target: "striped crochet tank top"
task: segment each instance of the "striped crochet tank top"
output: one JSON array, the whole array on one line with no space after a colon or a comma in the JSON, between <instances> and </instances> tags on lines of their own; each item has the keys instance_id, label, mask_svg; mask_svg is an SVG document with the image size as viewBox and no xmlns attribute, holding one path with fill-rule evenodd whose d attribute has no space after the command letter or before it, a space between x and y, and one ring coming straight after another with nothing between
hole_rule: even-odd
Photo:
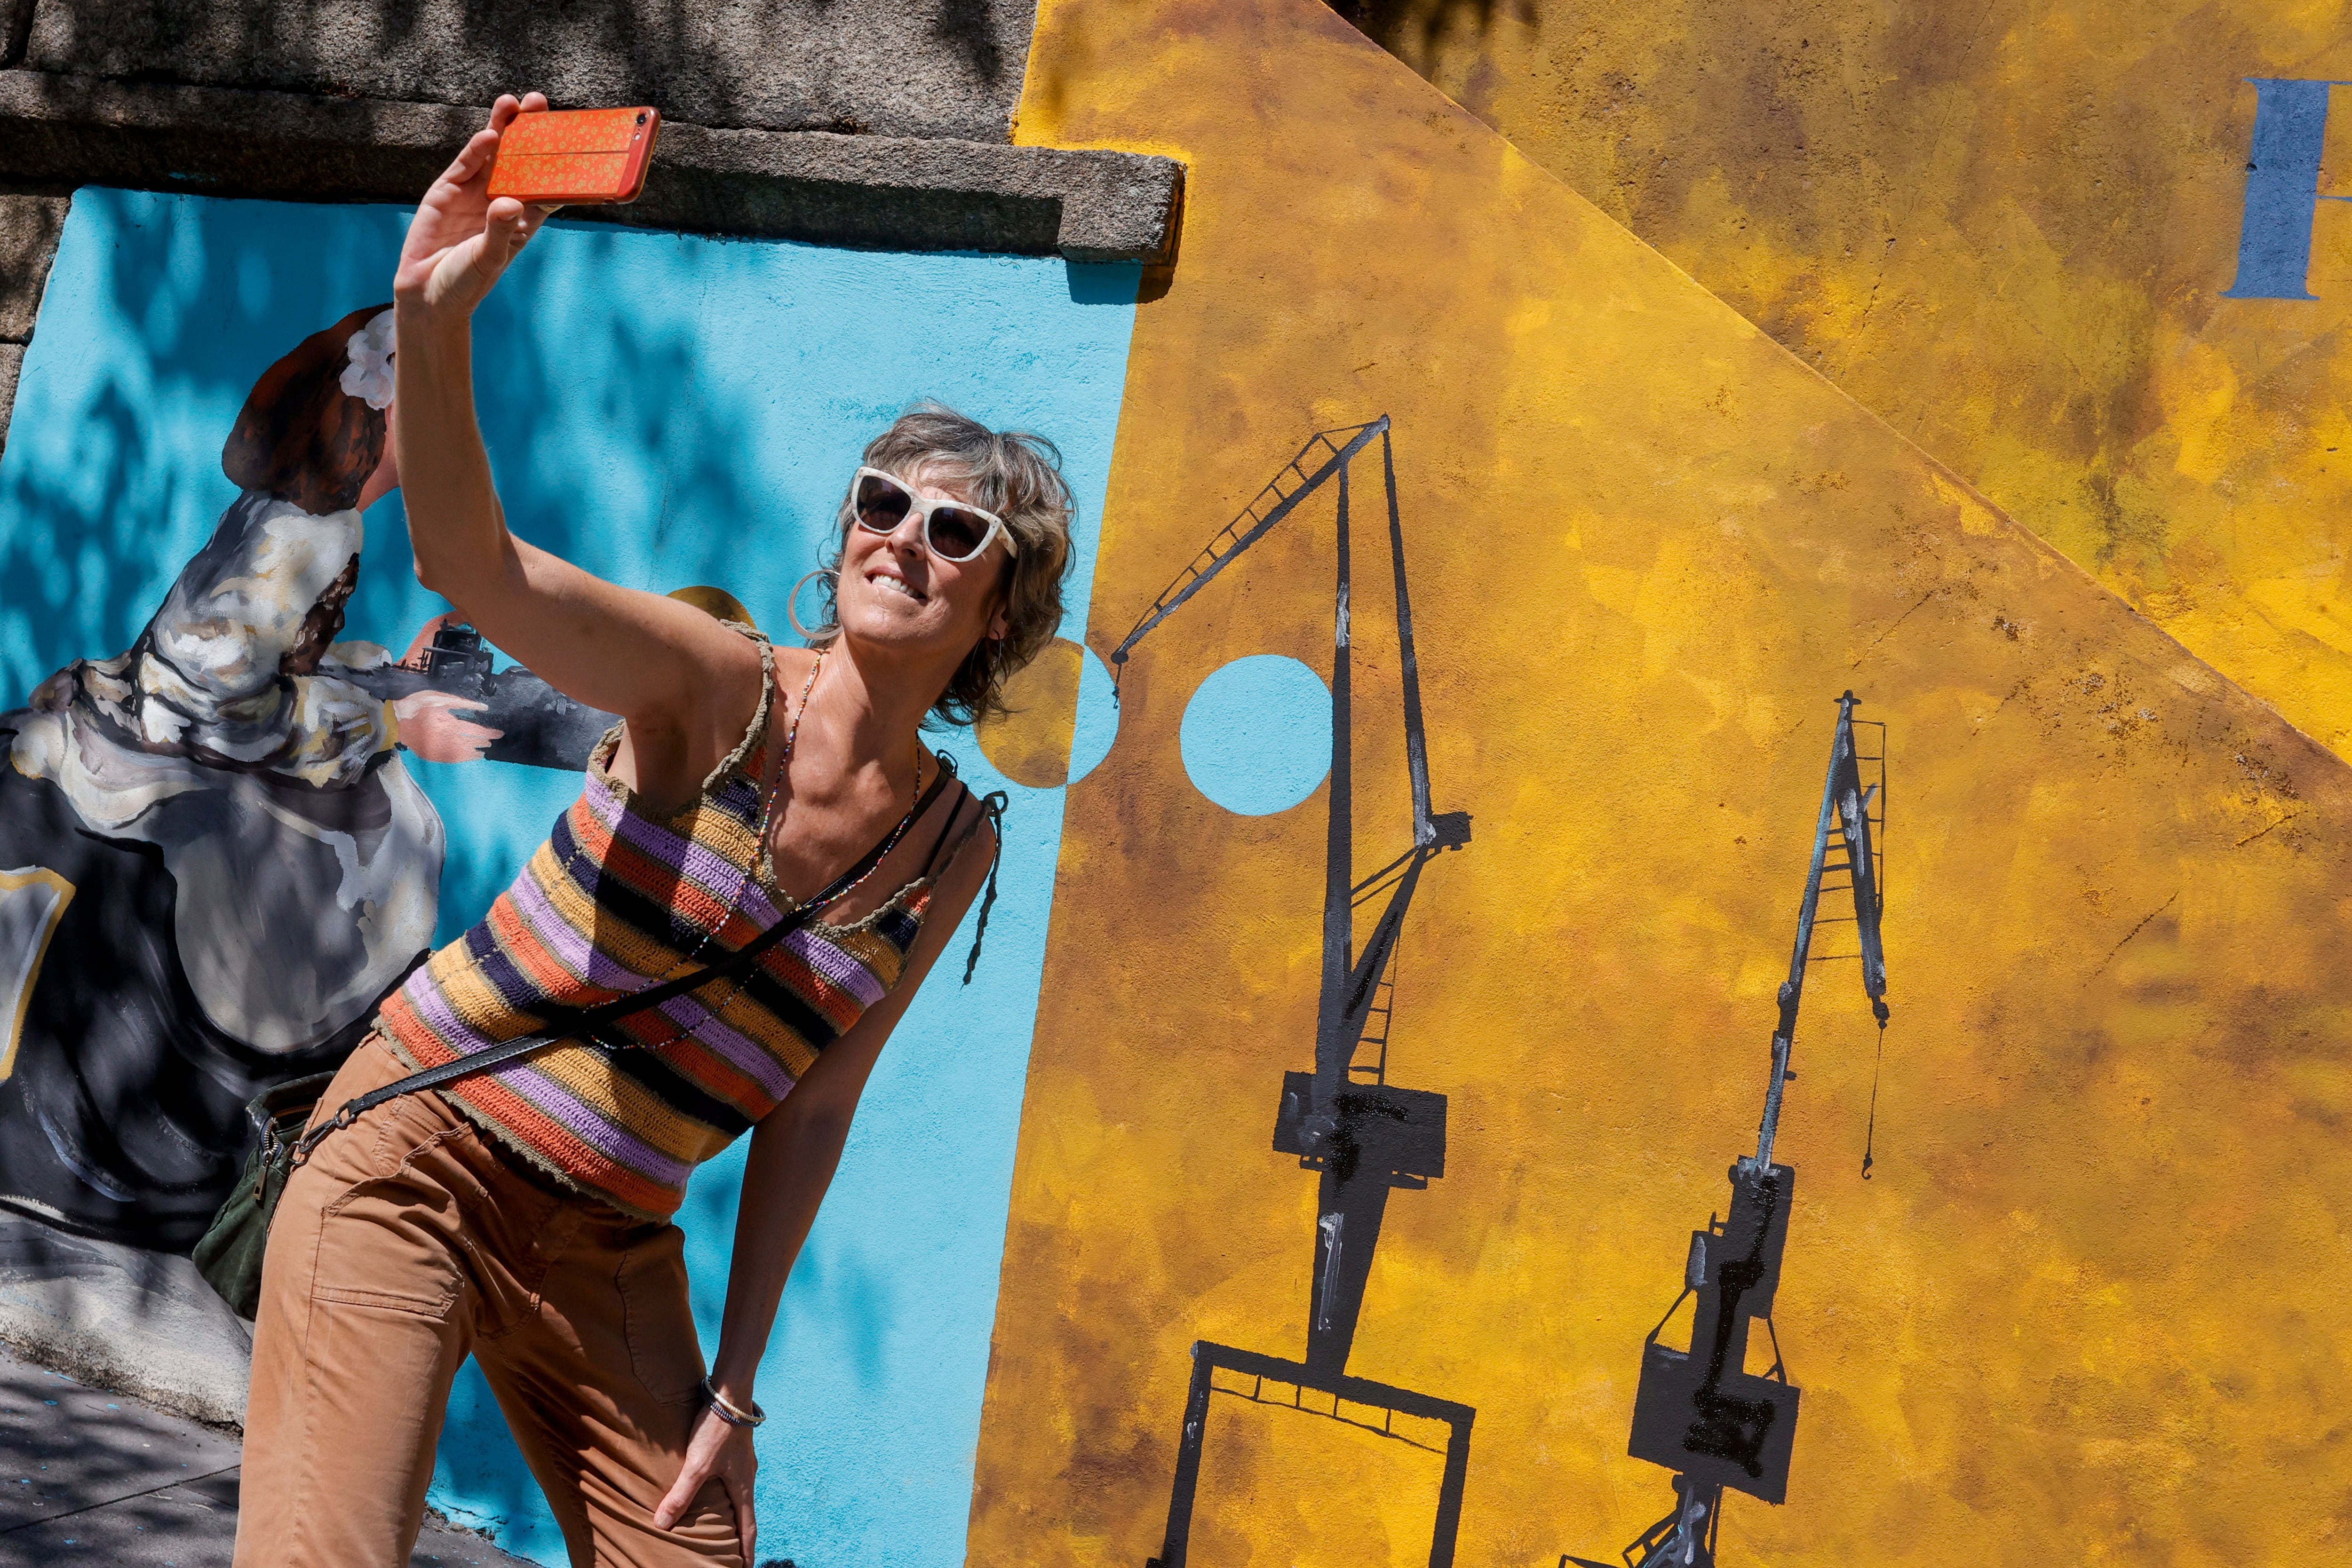
<instances>
[{"instance_id":1,"label":"striped crochet tank top","mask_svg":"<svg viewBox=\"0 0 2352 1568\"><path fill-rule=\"evenodd\" d=\"M562 1182L641 1218L666 1219L679 1207L688 1174L780 1103L820 1052L898 982L929 908L934 881L984 816L950 844L946 837L970 791L960 786L941 791L907 836L934 841L922 872L867 916L845 925L814 919L771 947L744 977L728 977L608 1026L595 1040L568 1040L436 1090L482 1128ZM382 1007L375 1029L406 1066L422 1071L543 1027L540 1007L593 1007L726 957L793 907L768 873L761 836L769 700L764 695L748 732L692 801L667 815L647 812L607 769L620 731L608 733L592 756L583 793L479 924L427 959Z\"/></svg>"}]
</instances>

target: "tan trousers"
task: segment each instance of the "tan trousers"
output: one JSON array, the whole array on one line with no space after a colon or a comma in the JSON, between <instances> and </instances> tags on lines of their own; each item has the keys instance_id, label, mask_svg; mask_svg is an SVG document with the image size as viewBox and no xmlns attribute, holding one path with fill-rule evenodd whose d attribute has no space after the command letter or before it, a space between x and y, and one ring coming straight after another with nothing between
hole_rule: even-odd
<instances>
[{"instance_id":1,"label":"tan trousers","mask_svg":"<svg viewBox=\"0 0 2352 1568\"><path fill-rule=\"evenodd\" d=\"M447 1394L466 1356L476 1356L562 1530L573 1565L742 1565L731 1502L714 1479L674 1530L656 1530L650 1515L679 1472L705 1371L688 1301L679 1231L555 1189L429 1092L395 1098L327 1137L289 1182L268 1239L254 1348L235 1562L238 1568L405 1568L417 1534ZM404 1075L392 1052L372 1039L347 1061L320 1103L322 1119L352 1097Z\"/></svg>"}]
</instances>

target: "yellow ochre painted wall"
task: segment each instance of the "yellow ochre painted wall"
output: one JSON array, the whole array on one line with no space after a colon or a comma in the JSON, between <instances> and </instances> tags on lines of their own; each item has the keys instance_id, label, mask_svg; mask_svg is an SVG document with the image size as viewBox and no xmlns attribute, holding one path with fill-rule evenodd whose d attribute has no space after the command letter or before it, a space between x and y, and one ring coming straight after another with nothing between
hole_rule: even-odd
<instances>
[{"instance_id":1,"label":"yellow ochre painted wall","mask_svg":"<svg viewBox=\"0 0 2352 1568\"><path fill-rule=\"evenodd\" d=\"M2352 79L2352 15L2344 5L2255 0L2008 0L1899 6L1882 0L1675 0L1620 8L1547 0L1376 0L1362 24L1430 79L2221 669L2340 754L2352 756L2352 204L2318 202L2306 301L2231 299L2258 78ZM2319 190L2352 193L2352 89L2338 89Z\"/></svg>"},{"instance_id":2,"label":"yellow ochre painted wall","mask_svg":"<svg viewBox=\"0 0 2352 1568\"><path fill-rule=\"evenodd\" d=\"M1725 1205L1727 1165L1753 1141L1773 1016L1840 690L1890 726L1887 951L1894 1012L1878 1092L1875 1178L1859 1176L1876 1041L1850 963L1813 970L1779 1154L1801 1173L1776 1330L1804 1399L1787 1504L1727 1500L1725 1563L2233 1563L2327 1560L2352 1549L2352 1367L2339 1285L2352 1185L2346 993L2352 774L1571 191L1311 0L1045 0L1018 131L1024 142L1165 152L1191 165L1181 262L1139 314L1089 622L1099 653L1313 430L1391 414L1436 799L1475 817L1473 842L1431 865L1403 936L1389 1082L1450 1097L1447 1173L1391 1200L1349 1371L1476 1407L1457 1563L1551 1566L1564 1551L1603 1561L1667 1508L1666 1475L1624 1449L1642 1339L1680 1288L1687 1233ZM970 1532L974 1563L1139 1565L1160 1547L1193 1340L1298 1356L1308 1294L1315 1180L1268 1146L1282 1071L1311 1065L1325 798L1255 819L1211 806L1179 761L1178 725L1194 686L1232 657L1273 652L1329 669L1331 507L1328 490L1137 649L1110 756L1072 786L1021 1134ZM1193 1568L1423 1562L1438 1467L1428 1453L1308 1416L1217 1398L1193 1536ZM1375 466L1358 469L1358 865L1402 847L1403 781Z\"/></svg>"}]
</instances>

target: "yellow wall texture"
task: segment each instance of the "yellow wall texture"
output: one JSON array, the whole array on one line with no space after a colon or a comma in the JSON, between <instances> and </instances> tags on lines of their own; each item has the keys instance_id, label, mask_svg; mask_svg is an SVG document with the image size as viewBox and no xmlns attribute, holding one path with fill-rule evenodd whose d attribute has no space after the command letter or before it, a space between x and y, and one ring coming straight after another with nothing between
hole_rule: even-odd
<instances>
[{"instance_id":1,"label":"yellow wall texture","mask_svg":"<svg viewBox=\"0 0 2352 1568\"><path fill-rule=\"evenodd\" d=\"M2319 203L2306 302L2222 299L2234 274L2257 77L2352 78L2352 22L2344 5L2268 0L2011 0L1902 6L1881 0L1675 0L1617 8L1546 0L1381 0L1364 24L1424 75L2206 658L2340 754L2352 754L2352 204ZM2338 102L2320 189L2352 193L2352 101Z\"/></svg>"},{"instance_id":2,"label":"yellow wall texture","mask_svg":"<svg viewBox=\"0 0 2352 1568\"><path fill-rule=\"evenodd\" d=\"M1726 1563L2231 1563L2327 1559L2352 1550L2352 1365L2340 1282L2352 1181L2346 993L2352 773L1313 0L1046 0L1018 133L1027 142L1166 152L1192 166L1181 256L1166 294L1139 309L1090 619L1099 653L1312 430L1392 414L1439 808L1474 813L1474 842L1432 866L1405 937L1390 1082L1450 1096L1448 1174L1392 1201L1349 1370L1476 1406L1459 1563L1550 1566L1563 1551L1603 1560L1667 1507L1666 1474L1624 1454L1641 1341L1679 1287L1687 1232L1726 1202L1725 1166L1753 1140L1771 1021L1841 689L1893 727L1887 945L1895 1012L1878 1102L1876 1179L1858 1175L1874 1039L1850 963L1814 971L1780 1153L1801 1172L1777 1331L1805 1400L1787 1505L1728 1500ZM1281 1071L1311 1064L1324 793L1284 815L1241 819L1204 801L1179 763L1178 723L1193 687L1231 657L1276 652L1329 668L1329 493L1145 642L1129 668L1118 744L1072 789L1021 1138L971 1527L974 1563L1139 1565L1159 1547L1193 1339L1297 1356L1307 1296L1315 1181L1268 1147ZM1193 1540L1195 1568L1420 1562L1438 1471L1431 1456L1299 1415L1217 1400ZM1360 864L1395 852L1404 820L1380 533L1359 530Z\"/></svg>"}]
</instances>

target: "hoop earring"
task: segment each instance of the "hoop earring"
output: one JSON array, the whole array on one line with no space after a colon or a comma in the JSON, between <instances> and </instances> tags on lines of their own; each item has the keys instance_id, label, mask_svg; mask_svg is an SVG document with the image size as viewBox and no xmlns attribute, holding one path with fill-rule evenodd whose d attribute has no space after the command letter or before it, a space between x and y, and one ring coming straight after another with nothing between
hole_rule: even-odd
<instances>
[{"instance_id":1,"label":"hoop earring","mask_svg":"<svg viewBox=\"0 0 2352 1568\"><path fill-rule=\"evenodd\" d=\"M814 643L818 635L802 624L796 613L796 602L799 591L812 579L823 576L837 578L837 570L820 568L811 571L796 581L786 601L786 617L793 628L806 643Z\"/></svg>"}]
</instances>

